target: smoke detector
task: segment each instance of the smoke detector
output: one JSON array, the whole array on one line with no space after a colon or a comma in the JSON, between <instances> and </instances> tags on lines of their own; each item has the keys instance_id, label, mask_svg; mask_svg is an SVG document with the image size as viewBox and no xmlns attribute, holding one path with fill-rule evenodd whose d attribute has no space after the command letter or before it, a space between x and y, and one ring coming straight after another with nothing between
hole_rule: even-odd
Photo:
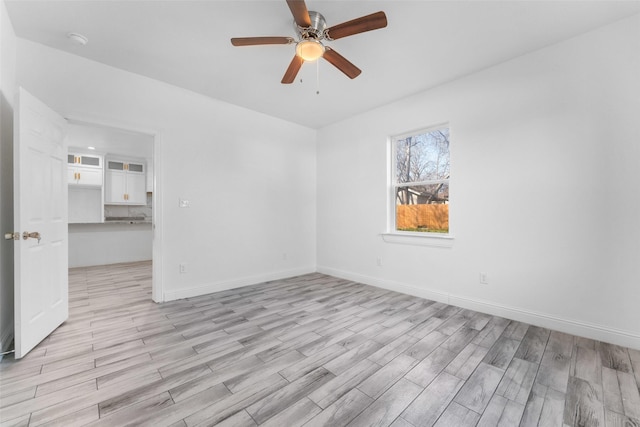
<instances>
[{"instance_id":1,"label":"smoke detector","mask_svg":"<svg viewBox=\"0 0 640 427\"><path fill-rule=\"evenodd\" d=\"M65 36L74 43L78 45L85 46L88 42L88 38L85 36L81 34L73 32L70 32Z\"/></svg>"}]
</instances>

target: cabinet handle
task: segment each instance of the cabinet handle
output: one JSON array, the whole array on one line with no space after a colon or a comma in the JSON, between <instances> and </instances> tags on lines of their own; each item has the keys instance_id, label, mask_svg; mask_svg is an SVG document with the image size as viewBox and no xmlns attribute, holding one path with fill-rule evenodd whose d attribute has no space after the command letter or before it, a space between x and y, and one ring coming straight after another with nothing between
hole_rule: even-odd
<instances>
[{"instance_id":1,"label":"cabinet handle","mask_svg":"<svg viewBox=\"0 0 640 427\"><path fill-rule=\"evenodd\" d=\"M79 181L81 177L81 173L78 172L78 179Z\"/></svg>"}]
</instances>

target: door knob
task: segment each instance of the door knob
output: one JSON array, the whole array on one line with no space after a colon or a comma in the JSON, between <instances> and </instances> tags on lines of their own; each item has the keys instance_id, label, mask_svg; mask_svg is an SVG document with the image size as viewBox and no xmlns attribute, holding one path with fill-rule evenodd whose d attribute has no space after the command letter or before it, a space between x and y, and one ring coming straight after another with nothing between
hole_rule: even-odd
<instances>
[{"instance_id":1,"label":"door knob","mask_svg":"<svg viewBox=\"0 0 640 427\"><path fill-rule=\"evenodd\" d=\"M20 236L19 232L12 232L8 233L5 233L4 237L6 241L7 240L19 240Z\"/></svg>"},{"instance_id":2,"label":"door knob","mask_svg":"<svg viewBox=\"0 0 640 427\"><path fill-rule=\"evenodd\" d=\"M24 240L27 240L29 238L34 238L38 240L38 244L40 242L41 238L41 236L39 232L28 232L24 231L22 236Z\"/></svg>"}]
</instances>

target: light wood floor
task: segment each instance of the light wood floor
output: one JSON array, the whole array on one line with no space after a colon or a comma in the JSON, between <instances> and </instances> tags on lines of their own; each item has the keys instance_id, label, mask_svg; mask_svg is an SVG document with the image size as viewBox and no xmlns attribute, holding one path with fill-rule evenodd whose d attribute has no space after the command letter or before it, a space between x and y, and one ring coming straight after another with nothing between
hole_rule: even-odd
<instances>
[{"instance_id":1,"label":"light wood floor","mask_svg":"<svg viewBox=\"0 0 640 427\"><path fill-rule=\"evenodd\" d=\"M640 352L318 274L312 274L158 305L150 301L150 262L70 270L70 319L20 362L7 357L0 364L1 426L80 425L119 426L300 426L504 426L640 426Z\"/></svg>"}]
</instances>

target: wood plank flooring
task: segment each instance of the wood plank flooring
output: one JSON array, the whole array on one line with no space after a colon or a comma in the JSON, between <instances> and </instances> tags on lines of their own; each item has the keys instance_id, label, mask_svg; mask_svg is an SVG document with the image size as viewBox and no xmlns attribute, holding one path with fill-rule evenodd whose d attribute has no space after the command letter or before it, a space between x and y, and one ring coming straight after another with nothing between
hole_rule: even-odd
<instances>
[{"instance_id":1,"label":"wood plank flooring","mask_svg":"<svg viewBox=\"0 0 640 427\"><path fill-rule=\"evenodd\" d=\"M19 362L7 356L0 364L0 426L280 426L391 426L395 427L444 426L521 426L640 427L640 352L319 274L312 274L161 304L151 302L150 262L70 269L70 319Z\"/></svg>"}]
</instances>

